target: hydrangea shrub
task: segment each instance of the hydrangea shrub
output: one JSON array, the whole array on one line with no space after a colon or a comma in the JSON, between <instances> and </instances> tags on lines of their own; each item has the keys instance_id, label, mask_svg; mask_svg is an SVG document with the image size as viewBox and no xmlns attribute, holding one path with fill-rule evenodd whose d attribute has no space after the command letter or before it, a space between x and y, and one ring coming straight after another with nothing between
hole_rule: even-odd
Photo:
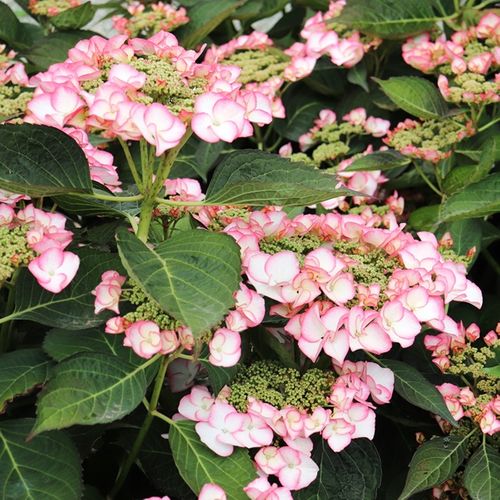
<instances>
[{"instance_id":1,"label":"hydrangea shrub","mask_svg":"<svg viewBox=\"0 0 500 500\"><path fill-rule=\"evenodd\" d=\"M14 8L0 3L0 487L4 498L199 500L411 499L415 498L493 500L498 497L500 408L498 285L500 269L496 259L500 183L497 170L500 14L491 2L361 0L114 2L31 0Z\"/></svg>"}]
</instances>

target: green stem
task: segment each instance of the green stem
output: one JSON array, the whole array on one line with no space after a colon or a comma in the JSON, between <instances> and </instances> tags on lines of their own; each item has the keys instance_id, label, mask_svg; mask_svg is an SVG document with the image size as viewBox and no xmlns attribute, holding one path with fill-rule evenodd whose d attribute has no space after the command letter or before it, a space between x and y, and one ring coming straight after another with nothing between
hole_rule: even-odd
<instances>
[{"instance_id":1,"label":"green stem","mask_svg":"<svg viewBox=\"0 0 500 500\"><path fill-rule=\"evenodd\" d=\"M131 467L135 463L137 456L140 451L148 432L154 417L163 385L169 363L177 356L164 356L158 373L156 377L152 395L149 405L148 412L124 464L120 469L114 486L109 495L109 498L113 499L120 491L127 477Z\"/></svg>"},{"instance_id":2,"label":"green stem","mask_svg":"<svg viewBox=\"0 0 500 500\"><path fill-rule=\"evenodd\" d=\"M500 117L486 124L477 130L477 133L483 132L485 130L496 124L496 123L500 121Z\"/></svg>"},{"instance_id":3,"label":"green stem","mask_svg":"<svg viewBox=\"0 0 500 500\"><path fill-rule=\"evenodd\" d=\"M96 193L92 193L91 197L99 200L114 202L118 203L139 201L143 199L143 195L120 196L106 195ZM86 197L84 194L82 197Z\"/></svg>"},{"instance_id":4,"label":"green stem","mask_svg":"<svg viewBox=\"0 0 500 500\"><path fill-rule=\"evenodd\" d=\"M442 198L443 197L443 193L436 187L416 162L415 164L415 168L416 170L428 186L437 194Z\"/></svg>"},{"instance_id":5,"label":"green stem","mask_svg":"<svg viewBox=\"0 0 500 500\"><path fill-rule=\"evenodd\" d=\"M138 172L135 162L131 154L128 144L124 140L119 137L118 139L123 150L129 167L135 182L141 192L143 189L143 184Z\"/></svg>"},{"instance_id":6,"label":"green stem","mask_svg":"<svg viewBox=\"0 0 500 500\"><path fill-rule=\"evenodd\" d=\"M9 283L8 295L5 310L5 315L0 321L0 323L3 323L0 329L0 352L2 353L8 351L11 343L12 330L13 324L9 319L12 315L15 305L15 286L14 286L20 271L20 268L17 268L14 272L11 279Z\"/></svg>"},{"instance_id":7,"label":"green stem","mask_svg":"<svg viewBox=\"0 0 500 500\"><path fill-rule=\"evenodd\" d=\"M181 207L188 206L193 206L197 207L202 206L209 206L213 205L211 203L207 203L203 201L182 201L170 200L162 198L157 197L155 201L157 202L155 203L171 206L177 206Z\"/></svg>"},{"instance_id":8,"label":"green stem","mask_svg":"<svg viewBox=\"0 0 500 500\"><path fill-rule=\"evenodd\" d=\"M264 142L262 134L259 127L256 125L254 125L254 132L257 143L257 146L259 150L263 150L264 148Z\"/></svg>"},{"instance_id":9,"label":"green stem","mask_svg":"<svg viewBox=\"0 0 500 500\"><path fill-rule=\"evenodd\" d=\"M164 421L170 425L171 425L175 422L167 416L157 411L153 411L152 415Z\"/></svg>"},{"instance_id":10,"label":"green stem","mask_svg":"<svg viewBox=\"0 0 500 500\"><path fill-rule=\"evenodd\" d=\"M155 198L148 198L144 200L141 206L140 214L139 219L139 223L136 235L139 239L145 243L147 242L149 234L149 230L153 214L153 210L155 205Z\"/></svg>"}]
</instances>

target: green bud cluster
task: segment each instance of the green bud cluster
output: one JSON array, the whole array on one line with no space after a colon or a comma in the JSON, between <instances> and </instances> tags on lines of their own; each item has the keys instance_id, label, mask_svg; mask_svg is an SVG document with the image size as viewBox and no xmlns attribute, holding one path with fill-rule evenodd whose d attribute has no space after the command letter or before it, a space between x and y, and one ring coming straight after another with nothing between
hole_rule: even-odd
<instances>
[{"instance_id":1,"label":"green bud cluster","mask_svg":"<svg viewBox=\"0 0 500 500\"><path fill-rule=\"evenodd\" d=\"M402 149L409 146L413 146L427 150L440 151L446 151L463 137L467 134L467 128L465 124L453 118L439 120L435 119L426 120L422 122L415 122L415 127L412 128L395 130L393 134L388 139L388 144L398 150Z\"/></svg>"},{"instance_id":2,"label":"green bud cluster","mask_svg":"<svg viewBox=\"0 0 500 500\"><path fill-rule=\"evenodd\" d=\"M52 16L55 14L49 14L49 10L56 9L58 13L76 7L72 5L70 0L37 0L35 1L29 2L29 8L30 12L36 15L45 16Z\"/></svg>"},{"instance_id":3,"label":"green bud cluster","mask_svg":"<svg viewBox=\"0 0 500 500\"><path fill-rule=\"evenodd\" d=\"M319 167L319 164L315 162L315 160L309 157L307 154L301 152L299 153L295 153L289 156L290 161L295 162L302 162L307 164L313 167Z\"/></svg>"},{"instance_id":4,"label":"green bud cluster","mask_svg":"<svg viewBox=\"0 0 500 500\"><path fill-rule=\"evenodd\" d=\"M366 204L349 208L348 213L351 214L359 215L368 208L374 214L382 216L387 214L391 211L389 205L381 205Z\"/></svg>"},{"instance_id":5,"label":"green bud cluster","mask_svg":"<svg viewBox=\"0 0 500 500\"><path fill-rule=\"evenodd\" d=\"M320 164L325 161L334 160L349 153L350 149L348 145L341 141L336 142L321 144L313 151L312 156L316 164Z\"/></svg>"},{"instance_id":6,"label":"green bud cluster","mask_svg":"<svg viewBox=\"0 0 500 500\"><path fill-rule=\"evenodd\" d=\"M294 235L282 238L267 237L261 240L259 243L260 250L269 254L274 254L286 250L294 252L296 254L300 264L303 264L304 256L311 251L320 247L322 243L319 237L313 234L306 234L302 235Z\"/></svg>"},{"instance_id":7,"label":"green bud cluster","mask_svg":"<svg viewBox=\"0 0 500 500\"><path fill-rule=\"evenodd\" d=\"M269 47L262 50L239 50L224 59L221 63L240 67L242 71L238 79L241 83L245 84L253 82L259 83L267 81L271 78L277 76L282 77L284 69L288 66L290 59L282 50L274 47Z\"/></svg>"},{"instance_id":8,"label":"green bud cluster","mask_svg":"<svg viewBox=\"0 0 500 500\"><path fill-rule=\"evenodd\" d=\"M28 245L26 238L26 234L29 230L29 225L25 224L11 229L7 226L0 227L0 284L9 279L17 268L23 265L28 265L31 260L35 257L35 253Z\"/></svg>"},{"instance_id":9,"label":"green bud cluster","mask_svg":"<svg viewBox=\"0 0 500 500\"><path fill-rule=\"evenodd\" d=\"M361 125L355 125L348 122L336 122L331 124L326 125L319 130L313 133L312 138L315 142L326 143L332 144L341 141L348 140L350 136L357 135L363 135L367 133Z\"/></svg>"},{"instance_id":10,"label":"green bud cluster","mask_svg":"<svg viewBox=\"0 0 500 500\"><path fill-rule=\"evenodd\" d=\"M148 9L140 13L136 13L130 18L129 18L125 29L131 38L137 37L141 35L145 38L147 38L162 30L167 31L172 31L183 23L175 24L172 19L169 19L163 10L159 10Z\"/></svg>"},{"instance_id":11,"label":"green bud cluster","mask_svg":"<svg viewBox=\"0 0 500 500\"><path fill-rule=\"evenodd\" d=\"M497 83L493 80L486 80L485 75L467 72L457 76L450 81L449 88L450 93L446 100L454 103L469 102L477 100L481 102L490 102L490 100L496 97L498 93L498 88ZM469 96L469 98L464 99L464 93ZM485 99L484 95L491 97ZM470 98L471 94L474 98Z\"/></svg>"},{"instance_id":12,"label":"green bud cluster","mask_svg":"<svg viewBox=\"0 0 500 500\"><path fill-rule=\"evenodd\" d=\"M440 253L444 258L446 260L454 262L463 264L467 266L471 263L473 256L461 255L457 254L455 251L449 248L439 247L438 249Z\"/></svg>"},{"instance_id":13,"label":"green bud cluster","mask_svg":"<svg viewBox=\"0 0 500 500\"><path fill-rule=\"evenodd\" d=\"M144 320L154 321L163 330L175 330L184 325L170 316L155 303L134 280L130 279L128 281L129 287L123 289L122 294L122 298L126 300L136 307L135 310L124 315L125 319L130 322L134 322Z\"/></svg>"},{"instance_id":14,"label":"green bud cluster","mask_svg":"<svg viewBox=\"0 0 500 500\"><path fill-rule=\"evenodd\" d=\"M26 91L18 85L8 84L0 85L0 120L24 114L28 103L32 97L32 92Z\"/></svg>"},{"instance_id":15,"label":"green bud cluster","mask_svg":"<svg viewBox=\"0 0 500 500\"><path fill-rule=\"evenodd\" d=\"M373 248L366 252L360 252L360 248L359 243L354 242L336 241L333 245L334 250L338 252L341 259L344 254L358 263L348 267L348 271L353 274L355 282L368 286L375 283L379 284L381 288L381 297L387 286L391 275L397 268L401 268L401 264L397 259L389 257L383 249Z\"/></svg>"},{"instance_id":16,"label":"green bud cluster","mask_svg":"<svg viewBox=\"0 0 500 500\"><path fill-rule=\"evenodd\" d=\"M238 372L231 386L231 394L228 400L238 411L243 412L247 411L248 398L252 397L272 405L279 409L291 406L304 410L312 410L326 405L334 379L333 373L313 368L308 370L302 374L294 368L286 368L272 361L258 361L244 368Z\"/></svg>"}]
</instances>

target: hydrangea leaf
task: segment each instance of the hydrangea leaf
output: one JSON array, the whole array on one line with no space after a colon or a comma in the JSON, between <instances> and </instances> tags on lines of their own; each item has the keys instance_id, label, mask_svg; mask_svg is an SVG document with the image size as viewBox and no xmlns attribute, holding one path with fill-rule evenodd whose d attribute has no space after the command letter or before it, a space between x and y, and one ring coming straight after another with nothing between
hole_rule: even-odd
<instances>
[{"instance_id":1,"label":"hydrangea leaf","mask_svg":"<svg viewBox=\"0 0 500 500\"><path fill-rule=\"evenodd\" d=\"M80 498L82 494L80 457L75 447L69 438L63 432L55 431L36 437L29 441L25 441L33 424L33 419L17 419L0 422L0 489L3 493L2 498L6 500L38 500L43 498L74 499Z\"/></svg>"},{"instance_id":2,"label":"hydrangea leaf","mask_svg":"<svg viewBox=\"0 0 500 500\"><path fill-rule=\"evenodd\" d=\"M500 490L500 454L497 449L490 445L486 444L485 439L483 442L468 461L464 473L464 484L468 492L471 496L473 500L493 500L497 497Z\"/></svg>"},{"instance_id":3,"label":"hydrangea leaf","mask_svg":"<svg viewBox=\"0 0 500 500\"><path fill-rule=\"evenodd\" d=\"M419 447L415 453L409 465L409 470L404 489L398 500L406 500L416 493L420 492L441 484L452 476L464 460L469 436L449 435L451 436L436 438L426 442Z\"/></svg>"},{"instance_id":4,"label":"hydrangea leaf","mask_svg":"<svg viewBox=\"0 0 500 500\"><path fill-rule=\"evenodd\" d=\"M39 396L37 406L37 419L31 434L35 435L48 430L68 428L73 425L89 425L113 422L132 412L141 402L145 394L147 386L145 370L151 363L151 359L138 366L134 366L116 357L100 353L81 353L62 361L57 365L44 389Z\"/></svg>"},{"instance_id":5,"label":"hydrangea leaf","mask_svg":"<svg viewBox=\"0 0 500 500\"><path fill-rule=\"evenodd\" d=\"M122 228L117 235L118 249L124 265L130 274L159 306L172 316L191 328L195 336L207 331L221 321L234 302L233 294L238 287L240 281L241 265L239 248L233 239L228 235L199 230L183 231L152 249L126 230Z\"/></svg>"}]
</instances>

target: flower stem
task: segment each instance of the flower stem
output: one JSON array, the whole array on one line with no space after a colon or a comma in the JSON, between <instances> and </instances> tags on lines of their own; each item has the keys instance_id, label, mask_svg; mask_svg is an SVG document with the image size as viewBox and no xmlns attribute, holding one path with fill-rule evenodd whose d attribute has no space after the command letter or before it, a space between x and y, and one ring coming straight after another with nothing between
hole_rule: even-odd
<instances>
[{"instance_id":1,"label":"flower stem","mask_svg":"<svg viewBox=\"0 0 500 500\"><path fill-rule=\"evenodd\" d=\"M443 193L436 187L416 162L415 164L415 168L418 173L429 187L437 194L442 198L443 197Z\"/></svg>"},{"instance_id":2,"label":"flower stem","mask_svg":"<svg viewBox=\"0 0 500 500\"><path fill-rule=\"evenodd\" d=\"M107 195L103 194L93 193L90 197L100 200L114 202L118 203L127 202L132 202L141 200L143 197L142 195L120 196ZM85 197L85 195L82 196Z\"/></svg>"},{"instance_id":3,"label":"flower stem","mask_svg":"<svg viewBox=\"0 0 500 500\"><path fill-rule=\"evenodd\" d=\"M118 138L121 146L124 152L128 165L130 169L135 182L141 192L143 188L143 184L138 172L136 165L129 148L127 143L119 137Z\"/></svg>"},{"instance_id":4,"label":"flower stem","mask_svg":"<svg viewBox=\"0 0 500 500\"><path fill-rule=\"evenodd\" d=\"M14 286L20 271L20 267L14 271L14 273L10 281L9 285L7 301L5 309L5 315L3 319L7 318L7 319L11 316L15 306L15 286ZM13 322L8 320L3 323L0 329L0 353L8 351L11 343L12 330Z\"/></svg>"},{"instance_id":5,"label":"flower stem","mask_svg":"<svg viewBox=\"0 0 500 500\"><path fill-rule=\"evenodd\" d=\"M484 132L482 131L486 130L492 126L500 121L500 117L486 124L477 130L477 133Z\"/></svg>"},{"instance_id":6,"label":"flower stem","mask_svg":"<svg viewBox=\"0 0 500 500\"><path fill-rule=\"evenodd\" d=\"M149 403L148 412L139 431L133 444L132 448L118 474L115 484L108 497L112 500L119 493L127 477L131 467L135 462L152 423L163 385L168 366L173 359L175 359L176 355L171 356L165 356L162 361L160 368L156 377L151 399Z\"/></svg>"}]
</instances>

